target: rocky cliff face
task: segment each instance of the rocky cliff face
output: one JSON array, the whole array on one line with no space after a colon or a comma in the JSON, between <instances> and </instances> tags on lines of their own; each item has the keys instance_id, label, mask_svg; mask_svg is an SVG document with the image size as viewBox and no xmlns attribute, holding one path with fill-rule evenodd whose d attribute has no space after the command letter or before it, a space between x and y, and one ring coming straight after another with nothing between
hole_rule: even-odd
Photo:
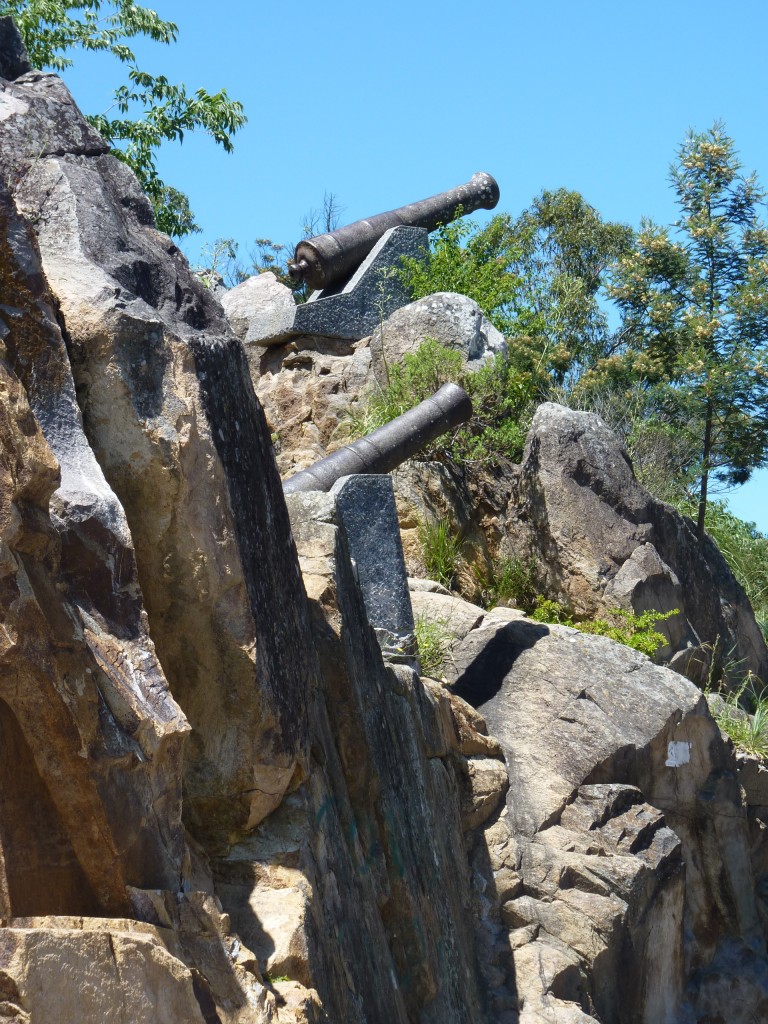
<instances>
[{"instance_id":1,"label":"rocky cliff face","mask_svg":"<svg viewBox=\"0 0 768 1024\"><path fill-rule=\"evenodd\" d=\"M724 669L736 679L747 670L768 679L768 650L745 595L713 543L698 543L690 523L637 484L625 450L598 417L545 403L537 410L520 467L508 464L489 470L468 470L436 463L408 462L393 473L404 549L411 573L423 573L418 532L420 519L444 519L461 538L466 567L462 584L465 593L477 588L477 579L491 576L497 562L510 557L535 565L537 590L560 601L577 617L595 617L618 607L635 613L681 611L659 626L670 641L661 658L699 683ZM352 418L359 416L367 393L386 384L388 366L432 337L460 351L470 369L501 349L501 340L473 302L462 296L441 293L397 310L367 339L353 343L308 336L268 348L247 346L254 387L265 408L276 444L278 464L284 476L309 465L345 442ZM265 295L277 304L288 290L271 281L259 286L233 288L229 300L234 324L244 333L248 301L259 315Z\"/></svg>"},{"instance_id":2,"label":"rocky cliff face","mask_svg":"<svg viewBox=\"0 0 768 1024\"><path fill-rule=\"evenodd\" d=\"M314 494L283 498L269 432L281 433L285 467L325 448L346 402L370 379L370 348L309 339L249 356L172 243L154 228L149 208L127 169L104 150L57 77L30 71L10 19L0 19L0 878L0 1020L94 1024L107 1020L207 1024L511 1024L536 1021L664 1024L764 1019L768 995L764 925L766 788L755 762L736 764L693 684L607 641L529 622L512 610L487 613L424 584L414 604L456 624L451 688L384 660L369 622L334 497ZM543 498L497 509L495 530L556 546L565 534L544 455L551 424L526 461ZM675 546L633 491L639 533L612 558L593 595L649 544L668 566ZM480 520L491 506L442 481L419 493L477 516L478 546L490 543ZM605 460L579 484L602 500L616 466ZM749 631L735 619L728 625L742 642ZM270 411L268 427L251 379Z\"/></svg>"},{"instance_id":3,"label":"rocky cliff face","mask_svg":"<svg viewBox=\"0 0 768 1024\"><path fill-rule=\"evenodd\" d=\"M188 820L198 835L212 835L226 845L230 835L252 827L277 805L294 777L300 777L306 739L302 715L310 680L309 653L295 638L307 635L300 582L269 438L261 409L254 398L245 358L219 307L190 273L177 248L153 227L151 211L131 175L87 125L57 76L30 72L3 84L0 126L0 175L12 193L17 215L33 227L41 265L67 349L91 461L121 504L152 636L172 690L181 702L193 731L186 754L185 783ZM74 393L65 409L47 409L40 422L69 448L67 419ZM77 451L63 457L78 462Z\"/></svg>"}]
</instances>

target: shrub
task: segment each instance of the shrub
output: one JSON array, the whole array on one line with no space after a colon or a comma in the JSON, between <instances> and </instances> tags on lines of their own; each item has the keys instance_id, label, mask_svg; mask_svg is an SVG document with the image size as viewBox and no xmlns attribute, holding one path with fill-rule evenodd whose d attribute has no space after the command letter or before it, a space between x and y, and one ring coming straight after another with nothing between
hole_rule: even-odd
<instances>
[{"instance_id":1,"label":"shrub","mask_svg":"<svg viewBox=\"0 0 768 1024\"><path fill-rule=\"evenodd\" d=\"M749 599L763 633L768 639L768 537L759 532L753 523L747 523L731 513L722 501L709 501L704 525L710 537L714 540ZM678 509L684 514L695 517L698 504L689 500L678 503Z\"/></svg>"},{"instance_id":2,"label":"shrub","mask_svg":"<svg viewBox=\"0 0 768 1024\"><path fill-rule=\"evenodd\" d=\"M534 608L529 616L537 622L565 625L575 628L577 627L569 611L561 604L554 600L545 598L543 595L537 595Z\"/></svg>"},{"instance_id":3,"label":"shrub","mask_svg":"<svg viewBox=\"0 0 768 1024\"><path fill-rule=\"evenodd\" d=\"M519 250L506 228L503 219L497 216L483 229L472 221L457 219L433 232L428 260L404 257L399 275L415 300L439 292L456 292L473 299L502 333L508 333L516 319L514 308L521 278L509 270L510 263L519 256Z\"/></svg>"},{"instance_id":4,"label":"shrub","mask_svg":"<svg viewBox=\"0 0 768 1024\"><path fill-rule=\"evenodd\" d=\"M651 657L668 643L666 637L655 629L656 624L680 613L677 609L664 613L652 610L638 614L618 608L608 610L608 618L574 621L566 609L557 602L539 596L531 617L539 622L560 624L570 626L588 634L605 636Z\"/></svg>"},{"instance_id":5,"label":"shrub","mask_svg":"<svg viewBox=\"0 0 768 1024\"><path fill-rule=\"evenodd\" d=\"M433 339L426 339L416 352L406 354L401 362L389 367L387 386L375 388L349 417L349 432L355 436L363 436L416 406L449 381L465 387L472 400L474 412L470 422L432 442L418 454L421 459L450 460L458 464L474 463L491 464L502 458L520 460L532 407L527 379L517 373L511 363L501 354L474 372L466 371L460 351L447 348Z\"/></svg>"},{"instance_id":6,"label":"shrub","mask_svg":"<svg viewBox=\"0 0 768 1024\"><path fill-rule=\"evenodd\" d=\"M449 349L433 339L426 339L415 353L407 353L401 362L388 367L388 382L385 387L376 389L369 397L366 413L368 430L374 429L399 416L431 396L446 382L459 382L462 378L462 356L458 350Z\"/></svg>"}]
</instances>

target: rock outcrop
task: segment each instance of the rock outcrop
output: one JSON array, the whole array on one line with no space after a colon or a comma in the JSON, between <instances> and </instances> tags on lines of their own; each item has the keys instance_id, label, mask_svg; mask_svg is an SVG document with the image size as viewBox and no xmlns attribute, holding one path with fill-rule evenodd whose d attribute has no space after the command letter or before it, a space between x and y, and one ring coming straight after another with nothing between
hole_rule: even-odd
<instances>
[{"instance_id":1,"label":"rock outcrop","mask_svg":"<svg viewBox=\"0 0 768 1024\"><path fill-rule=\"evenodd\" d=\"M768 1012L767 966L762 888L766 868L760 803L766 792L757 763L744 758L737 762L709 714L703 694L686 679L613 642L565 627L535 623L511 609L478 614L479 622L467 632L468 609L451 626L452 598L433 592L427 614L457 635L443 667L454 693L467 699L479 712L504 753L510 780L505 811L475 835L470 857L483 894L488 927L505 929L513 954L522 1022L591 1020L661 1024L718 1019L719 1012L730 1022L760 1019ZM749 979L736 1006L722 1003L736 961L745 963Z\"/></svg>"},{"instance_id":2,"label":"rock outcrop","mask_svg":"<svg viewBox=\"0 0 768 1024\"><path fill-rule=\"evenodd\" d=\"M255 321L266 323L278 319L284 312L290 315L295 309L295 299L290 289L277 280L274 274L269 271L250 277L231 289L221 289L220 299L226 316L234 332L241 341L245 342L249 330ZM269 334L269 330L265 327L262 332Z\"/></svg>"},{"instance_id":3,"label":"rock outcrop","mask_svg":"<svg viewBox=\"0 0 768 1024\"><path fill-rule=\"evenodd\" d=\"M256 393L264 408L274 441L278 467L283 477L308 467L348 440L350 416L371 383L369 340L351 342L335 339L307 337L265 349L252 345L247 348L248 361Z\"/></svg>"},{"instance_id":4,"label":"rock outcrop","mask_svg":"<svg viewBox=\"0 0 768 1024\"><path fill-rule=\"evenodd\" d=\"M277 433L285 470L326 453L351 401L373 384L370 346L306 338L247 358L216 300L191 274L177 248L157 230L137 183L80 115L59 78L31 70L12 22L0 18L0 811L0 1020L92 1024L106 1020L206 1024L695 1024L763 1020L768 1014L768 965L765 952L768 794L760 764L732 754L693 684L612 642L530 622L514 608L486 612L426 581L414 584L414 608L454 632L444 673L452 688L382 659L334 495L295 494L286 506L269 437ZM441 468L409 477L408 491L473 522L478 551L499 551L503 537L538 555L560 592L575 604L682 599L687 620L679 645L725 628L759 660L759 646L710 553L692 568L675 562L676 544L693 565L682 522L642 493L600 424L549 408L531 437L524 469L501 475L476 502L466 480ZM718 619L714 597L695 610L686 588L718 586L727 599ZM580 524L581 555L575 554L569 516ZM604 558L592 523L607 523ZM268 426L250 378L268 406Z\"/></svg>"},{"instance_id":5,"label":"rock outcrop","mask_svg":"<svg viewBox=\"0 0 768 1024\"><path fill-rule=\"evenodd\" d=\"M427 296L397 310L374 331L370 340L373 372L377 383L383 387L388 383L388 367L400 362L404 355L415 353L425 340L432 339L449 349L459 350L469 370L477 369L494 355L506 353L506 342L501 334L484 315L477 303L463 295L445 292Z\"/></svg>"},{"instance_id":6,"label":"rock outcrop","mask_svg":"<svg viewBox=\"0 0 768 1024\"><path fill-rule=\"evenodd\" d=\"M707 538L700 544L689 521L648 493L635 479L628 457L611 431L596 416L545 403L536 411L521 467L509 464L477 472L435 463L411 462L393 473L404 550L411 573L423 573L418 525L426 519L445 520L461 538L466 569L460 581L465 592L479 592L499 561L509 557L536 564L536 587L580 617L594 617L618 608L640 614L648 610L681 612L658 625L669 641L659 658L700 683L723 670L735 679L749 670L762 679L768 678L768 650L746 597L715 545ZM284 476L306 467L346 441L354 417L363 418L366 395L386 382L386 365L415 350L429 335L461 351L471 364L501 349L493 327L484 321L476 305L461 296L440 294L399 309L369 338L353 344L319 338L302 338L269 349L248 346L250 372L274 434L279 468Z\"/></svg>"},{"instance_id":7,"label":"rock outcrop","mask_svg":"<svg viewBox=\"0 0 768 1024\"><path fill-rule=\"evenodd\" d=\"M425 340L432 339L460 352L469 369L476 369L495 354L506 351L506 342L472 299L453 293L440 293L403 306L377 327L372 336L356 342L313 336L299 337L283 344L266 347L247 343L246 348L254 386L274 436L279 470L284 477L309 465L347 441L354 426L354 416L362 414L366 397L372 390L386 386L388 379L387 366L399 362L406 353L415 353ZM223 305L233 327L241 336L253 319L269 315L262 304L266 296L274 294L273 311L294 300L287 289L265 274L239 285L224 296Z\"/></svg>"},{"instance_id":8,"label":"rock outcrop","mask_svg":"<svg viewBox=\"0 0 768 1024\"><path fill-rule=\"evenodd\" d=\"M8 193L0 187L0 270L3 397L2 604L3 639L0 678L0 716L3 734L0 833L5 871L2 899L4 915L119 913L129 908L125 885L179 889L182 883L184 846L181 818L181 751L190 727L170 692L146 627L133 545L122 506L107 483L84 435L68 358L31 231L15 210Z\"/></svg>"},{"instance_id":9,"label":"rock outcrop","mask_svg":"<svg viewBox=\"0 0 768 1024\"><path fill-rule=\"evenodd\" d=\"M267 427L253 392L242 348L231 332L219 306L195 278L173 242L154 228L151 210L129 169L113 156L79 112L62 82L55 75L27 72L3 83L0 95L0 176L12 193L17 213L34 227L43 270L66 341L85 432L103 474L125 511L151 634L171 690L193 729L185 757L186 820L195 833L225 843L267 815L301 774L306 742L303 710L311 677L310 652L294 638L306 636L301 587Z\"/></svg>"},{"instance_id":10,"label":"rock outcrop","mask_svg":"<svg viewBox=\"0 0 768 1024\"><path fill-rule=\"evenodd\" d=\"M743 591L716 546L707 536L699 543L691 523L668 506L652 497L635 479L629 459L616 438L597 416L546 403L538 408L528 438L517 487L506 510L505 530L518 552L534 555L542 569L545 590L585 618L617 606L635 611L680 609L682 615L664 624L676 666L704 680L715 646L721 663L741 677L749 670L762 679L768 679L768 649Z\"/></svg>"}]
</instances>

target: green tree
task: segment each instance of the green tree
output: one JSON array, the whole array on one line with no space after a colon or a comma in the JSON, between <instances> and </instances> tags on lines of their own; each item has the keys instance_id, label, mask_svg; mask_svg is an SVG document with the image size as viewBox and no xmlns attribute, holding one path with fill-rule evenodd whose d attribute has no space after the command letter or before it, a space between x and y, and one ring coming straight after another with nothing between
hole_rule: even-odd
<instances>
[{"instance_id":1,"label":"green tree","mask_svg":"<svg viewBox=\"0 0 768 1024\"><path fill-rule=\"evenodd\" d=\"M78 49L109 52L128 68L128 82L115 90L114 103L121 117L109 118L105 112L88 118L112 148L113 154L131 166L154 207L158 227L177 238L198 230L186 196L160 179L156 166L157 149L166 140L182 141L186 132L203 130L228 152L232 151L232 136L246 121L241 104L229 98L225 90L212 94L200 89L190 94L183 84L175 85L162 76L154 76L138 68L129 41L142 36L167 45L177 40L178 26L160 18L156 12L126 0L0 0L0 15L12 15L19 28L33 66L61 71L73 64L70 53Z\"/></svg>"},{"instance_id":2,"label":"green tree","mask_svg":"<svg viewBox=\"0 0 768 1024\"><path fill-rule=\"evenodd\" d=\"M543 339L553 353L553 375L557 383L575 383L587 368L616 351L621 345L621 337L610 328L603 301L607 273L617 260L630 249L634 237L632 229L624 224L604 221L598 212L579 193L560 188L554 191L545 190L516 219L508 221L507 229L520 254L514 268L523 286L518 303L530 311L527 332L534 337Z\"/></svg>"},{"instance_id":3,"label":"green tree","mask_svg":"<svg viewBox=\"0 0 768 1024\"><path fill-rule=\"evenodd\" d=\"M437 230L432 236L428 263L405 259L403 276L417 298L439 291L455 291L472 297L510 342L510 358L523 373L560 383L577 380L587 366L611 354L621 343L610 329L601 301L607 270L631 246L633 231L625 225L604 221L579 193L563 189L542 192L517 218L505 213L494 216L484 228L467 221L456 221Z\"/></svg>"},{"instance_id":4,"label":"green tree","mask_svg":"<svg viewBox=\"0 0 768 1024\"><path fill-rule=\"evenodd\" d=\"M505 217L497 215L484 228L470 220L461 219L459 210L459 219L437 228L430 238L429 260L404 258L401 274L415 300L439 292L456 292L474 300L497 328L504 334L510 334L517 328L520 312L517 303L521 282L513 268L522 253L507 229Z\"/></svg>"},{"instance_id":5,"label":"green tree","mask_svg":"<svg viewBox=\"0 0 768 1024\"><path fill-rule=\"evenodd\" d=\"M768 340L768 232L757 214L765 196L753 175L743 176L733 143L720 122L704 133L689 132L669 173L681 215L670 230L645 220L632 251L618 262L610 292L622 312L625 331L635 349L643 353L639 365L646 380L668 382L668 388L658 391L659 407L667 421L698 432L699 449L697 533L703 535L710 477L732 484L745 482L752 470L768 461L768 368L765 363Z\"/></svg>"}]
</instances>

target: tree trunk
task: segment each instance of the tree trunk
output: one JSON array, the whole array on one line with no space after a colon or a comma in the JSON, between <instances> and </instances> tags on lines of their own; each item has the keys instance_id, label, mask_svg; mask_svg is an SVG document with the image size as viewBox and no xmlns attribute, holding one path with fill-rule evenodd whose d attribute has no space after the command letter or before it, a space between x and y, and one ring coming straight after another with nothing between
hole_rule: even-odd
<instances>
[{"instance_id":1,"label":"tree trunk","mask_svg":"<svg viewBox=\"0 0 768 1024\"><path fill-rule=\"evenodd\" d=\"M701 480L696 531L699 541L703 540L704 534L704 527L707 502L708 481L710 465L710 457L712 442L713 420L713 405L710 399L707 404L704 443Z\"/></svg>"}]
</instances>

